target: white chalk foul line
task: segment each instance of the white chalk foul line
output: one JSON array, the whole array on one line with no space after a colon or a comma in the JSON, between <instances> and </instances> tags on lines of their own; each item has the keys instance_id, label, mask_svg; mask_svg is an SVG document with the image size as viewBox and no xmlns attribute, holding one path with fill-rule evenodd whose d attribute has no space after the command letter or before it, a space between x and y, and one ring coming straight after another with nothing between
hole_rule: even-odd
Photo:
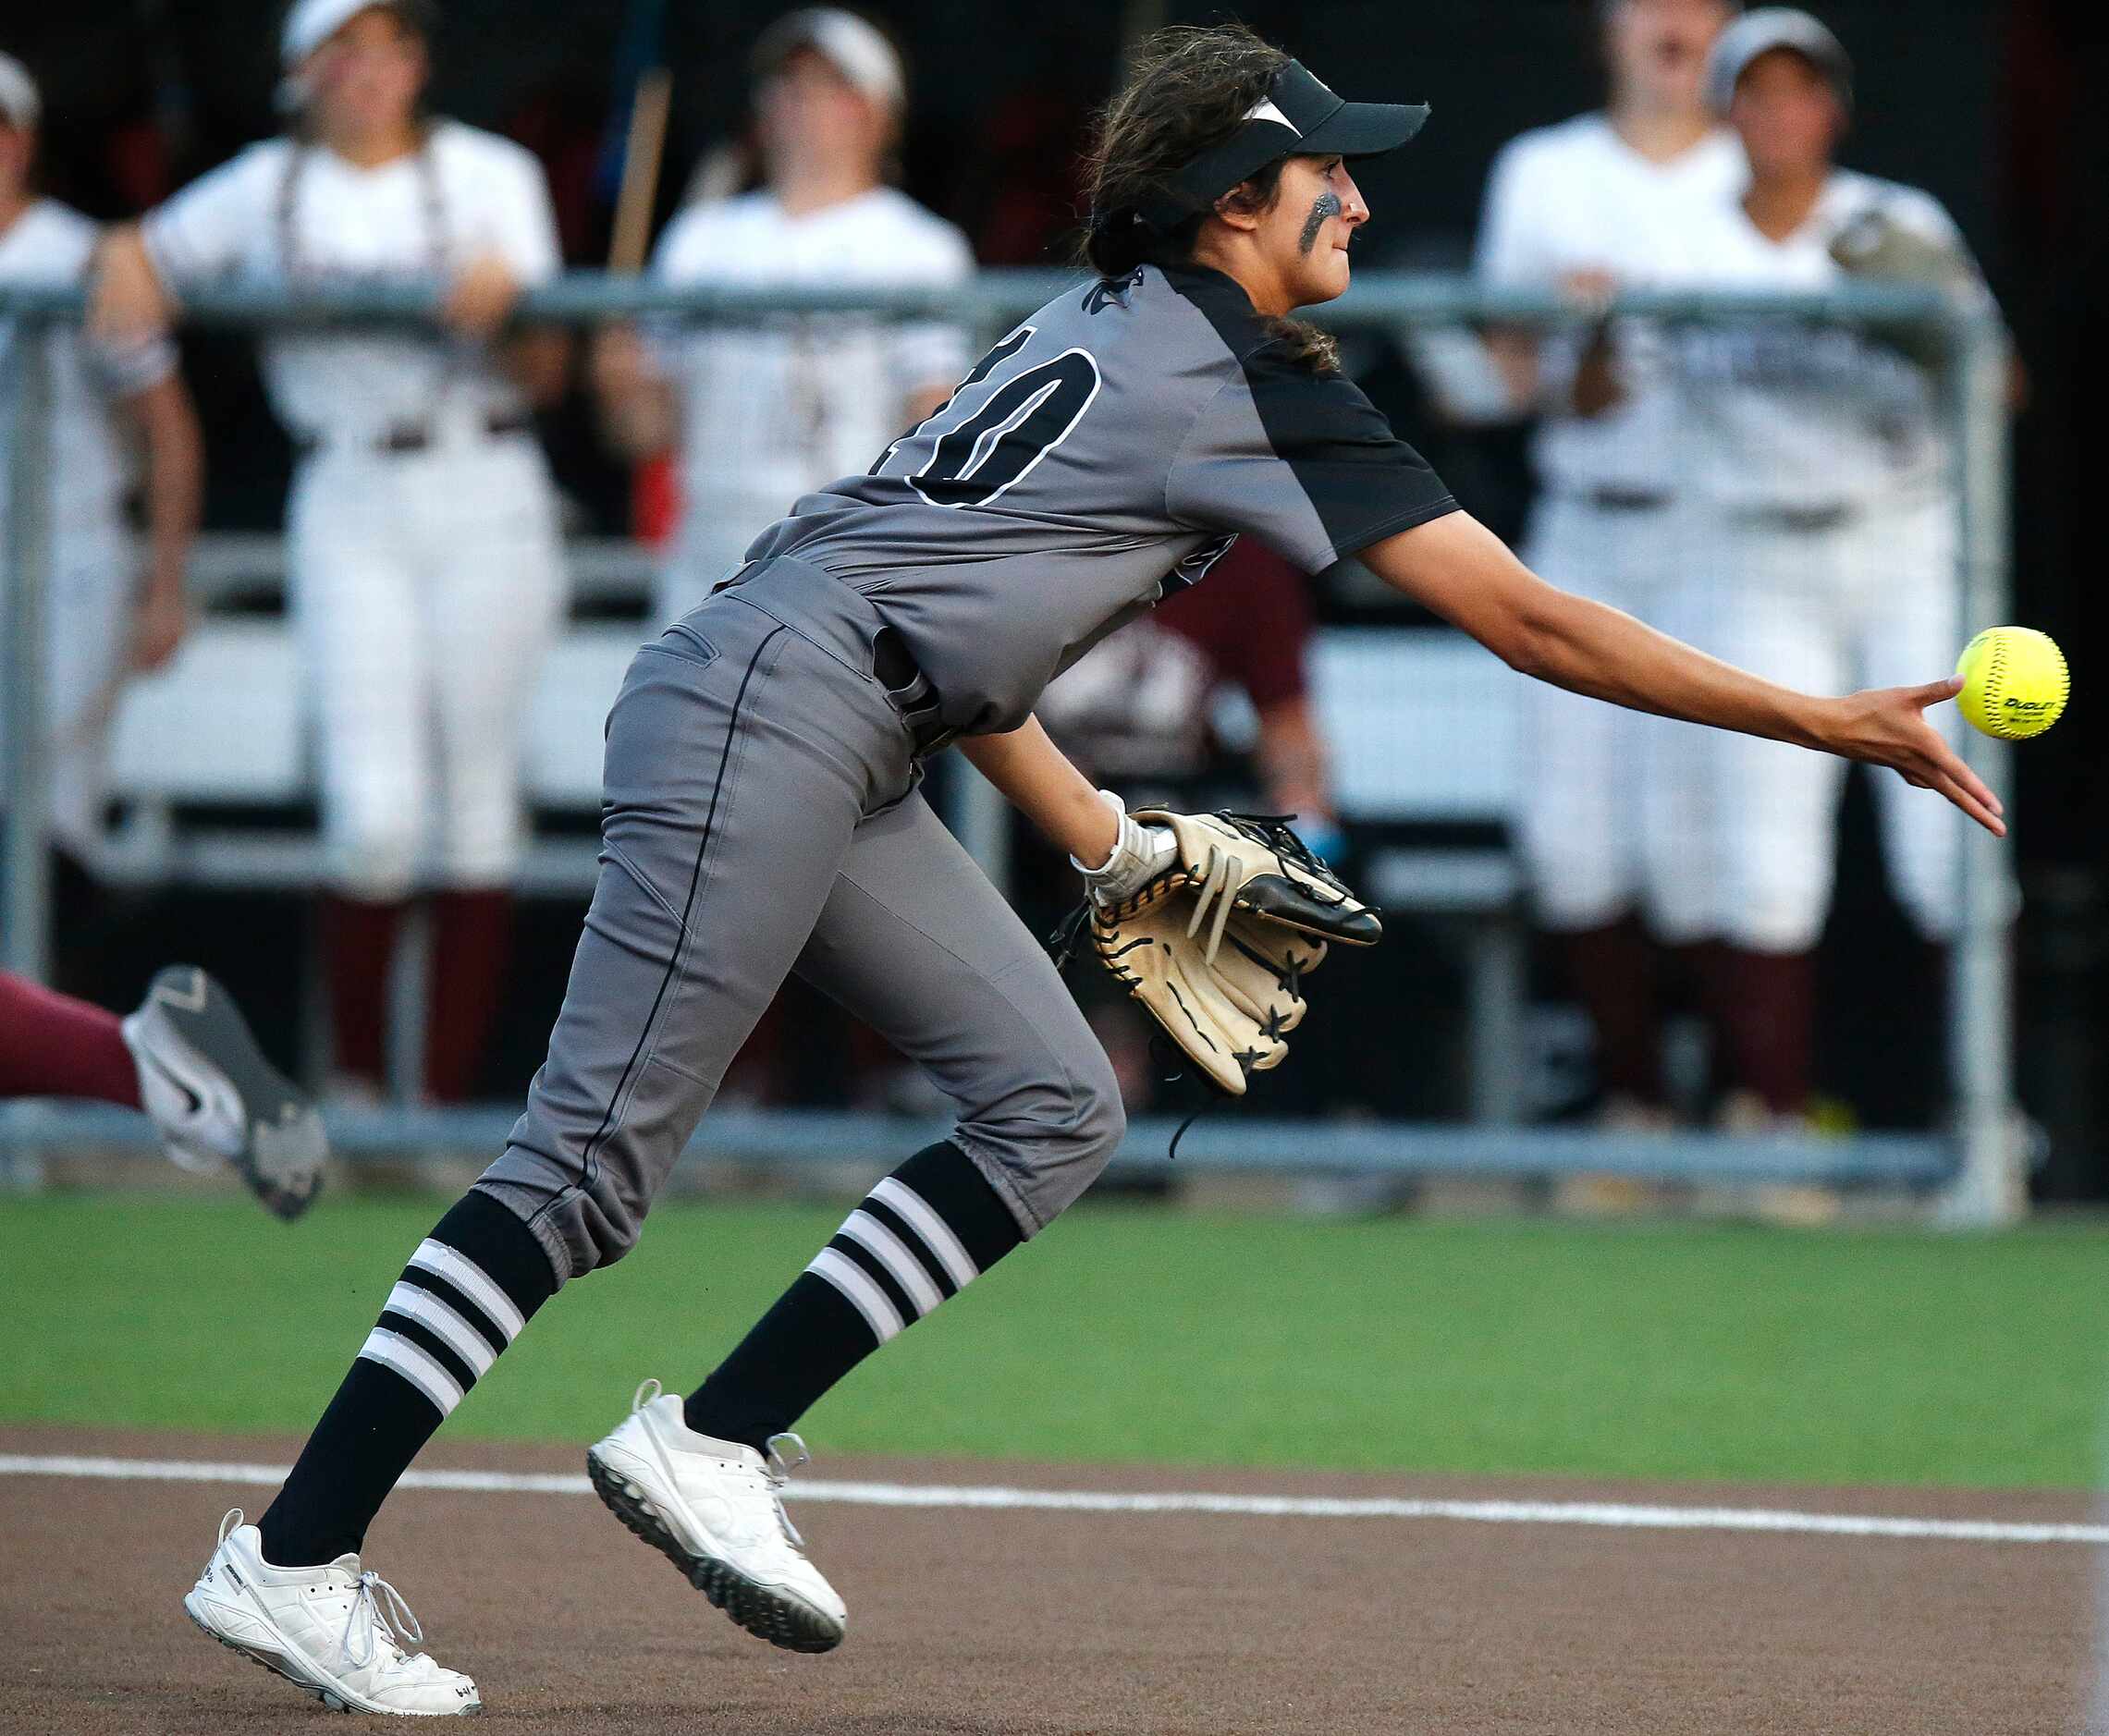
<instances>
[{"instance_id":1,"label":"white chalk foul line","mask_svg":"<svg viewBox=\"0 0 2109 1736\"><path fill-rule=\"evenodd\" d=\"M1122 1493L801 1479L788 1492L793 1500L886 1507L1117 1513L1182 1513L1330 1519L1444 1520L1467 1522L1563 1525L1637 1530L1715 1531L1995 1543L2109 1545L2109 1524L2025 1522L1879 1516L1754 1509L1604 1503L1227 1495L1199 1492ZM0 1475L277 1485L288 1468L265 1464L54 1455L0 1455ZM592 1491L583 1475L474 1471L411 1470L400 1481L403 1487L482 1492L585 1495Z\"/></svg>"}]
</instances>

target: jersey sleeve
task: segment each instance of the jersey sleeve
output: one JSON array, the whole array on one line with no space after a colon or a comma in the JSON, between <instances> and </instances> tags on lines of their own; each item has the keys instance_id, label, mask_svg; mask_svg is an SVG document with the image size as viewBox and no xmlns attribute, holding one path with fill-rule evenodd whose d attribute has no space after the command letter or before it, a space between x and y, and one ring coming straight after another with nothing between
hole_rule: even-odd
<instances>
[{"instance_id":1,"label":"jersey sleeve","mask_svg":"<svg viewBox=\"0 0 2109 1736\"><path fill-rule=\"evenodd\" d=\"M708 225L716 206L691 206L675 215L655 245L645 269L647 277L661 286L698 283L707 277L710 251ZM697 333L707 329L670 312L646 314L638 321L638 329L655 370L665 379L679 379Z\"/></svg>"},{"instance_id":2,"label":"jersey sleeve","mask_svg":"<svg viewBox=\"0 0 2109 1736\"><path fill-rule=\"evenodd\" d=\"M971 361L969 335L962 325L934 321L910 321L899 325L889 348L889 364L892 385L904 397L933 386L950 387L964 374ZM919 286L946 288L964 282L972 275L975 263L964 237L948 226L933 234L924 250L924 267L915 279Z\"/></svg>"},{"instance_id":3,"label":"jersey sleeve","mask_svg":"<svg viewBox=\"0 0 2109 1736\"><path fill-rule=\"evenodd\" d=\"M1513 141L1500 152L1489 177L1475 249L1474 271L1481 285L1490 288L1534 288L1547 287L1558 275L1557 265L1544 245L1549 229L1543 212L1554 162L1545 143L1528 137ZM1567 398L1584 349L1581 336L1576 331L1534 329L1539 387L1548 401L1563 402Z\"/></svg>"},{"instance_id":4,"label":"jersey sleeve","mask_svg":"<svg viewBox=\"0 0 2109 1736\"><path fill-rule=\"evenodd\" d=\"M1544 231L1531 211L1534 194L1533 155L1517 141L1513 141L1497 155L1484 196L1475 251L1475 272L1483 283L1502 287L1539 283L1550 274L1537 239Z\"/></svg>"},{"instance_id":5,"label":"jersey sleeve","mask_svg":"<svg viewBox=\"0 0 2109 1736\"><path fill-rule=\"evenodd\" d=\"M1942 202L1931 193L1919 189L1899 186L1882 201L1882 210L1899 226L1950 254L1968 276L1971 299L1986 309L1997 307L1993 293L1962 230Z\"/></svg>"},{"instance_id":6,"label":"jersey sleeve","mask_svg":"<svg viewBox=\"0 0 2109 1736\"><path fill-rule=\"evenodd\" d=\"M478 208L478 240L505 263L518 281L525 286L544 282L557 275L561 268L561 255L554 213L546 181L539 161L523 148L506 144L492 152L486 200Z\"/></svg>"},{"instance_id":7,"label":"jersey sleeve","mask_svg":"<svg viewBox=\"0 0 2109 1736\"><path fill-rule=\"evenodd\" d=\"M1166 507L1174 521L1191 528L1251 532L1305 571L1315 573L1385 537L1459 509L1426 459L1393 434L1386 419L1354 383L1338 373L1317 373L1294 361L1277 340L1244 358L1239 377L1225 383L1204 406L1172 463L1167 479Z\"/></svg>"},{"instance_id":8,"label":"jersey sleeve","mask_svg":"<svg viewBox=\"0 0 2109 1736\"><path fill-rule=\"evenodd\" d=\"M172 285L226 275L256 252L267 237L276 214L271 179L273 163L280 157L269 145L254 146L189 184L141 220L141 239L157 272Z\"/></svg>"}]
</instances>

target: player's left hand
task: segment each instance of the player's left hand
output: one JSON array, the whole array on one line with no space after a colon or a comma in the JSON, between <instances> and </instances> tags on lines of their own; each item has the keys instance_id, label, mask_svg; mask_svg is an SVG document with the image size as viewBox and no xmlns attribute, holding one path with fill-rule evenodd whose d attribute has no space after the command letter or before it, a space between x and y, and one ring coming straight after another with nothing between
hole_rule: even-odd
<instances>
[{"instance_id":1,"label":"player's left hand","mask_svg":"<svg viewBox=\"0 0 2109 1736\"><path fill-rule=\"evenodd\" d=\"M1919 687L1861 691L1836 702L1825 747L1845 757L1891 767L1914 785L1936 790L1995 837L2006 836L2002 803L1923 716L1926 707L1953 700L1963 685L1961 677L1952 677Z\"/></svg>"},{"instance_id":2,"label":"player's left hand","mask_svg":"<svg viewBox=\"0 0 2109 1736\"><path fill-rule=\"evenodd\" d=\"M1584 420L1597 418L1620 406L1627 396L1620 373L1616 346L1607 311L1619 287L1615 275L1600 266L1565 273L1559 281L1562 293L1577 306L1588 310L1595 319L1579 356L1570 392L1570 409Z\"/></svg>"},{"instance_id":3,"label":"player's left hand","mask_svg":"<svg viewBox=\"0 0 2109 1736\"><path fill-rule=\"evenodd\" d=\"M472 261L453 279L443 305L442 319L458 335L477 341L488 340L505 324L519 296L521 286L509 265L496 255L484 254Z\"/></svg>"}]
</instances>

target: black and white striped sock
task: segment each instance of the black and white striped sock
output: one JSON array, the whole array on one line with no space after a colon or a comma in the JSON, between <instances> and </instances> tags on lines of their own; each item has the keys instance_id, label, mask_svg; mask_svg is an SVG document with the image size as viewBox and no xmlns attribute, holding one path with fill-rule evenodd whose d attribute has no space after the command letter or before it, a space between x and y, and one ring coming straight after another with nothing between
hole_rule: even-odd
<instances>
[{"instance_id":1,"label":"black and white striped sock","mask_svg":"<svg viewBox=\"0 0 2109 1736\"><path fill-rule=\"evenodd\" d=\"M558 1286L547 1257L520 1218L487 1194L472 1191L448 1212L410 1259L348 1374L261 1523L264 1559L279 1565L315 1565L358 1550L372 1517L424 1443Z\"/></svg>"},{"instance_id":2,"label":"black and white striped sock","mask_svg":"<svg viewBox=\"0 0 2109 1736\"><path fill-rule=\"evenodd\" d=\"M393 1371L425 1397L444 1419L525 1326L525 1314L497 1280L470 1256L435 1236L421 1243L387 1298L382 1314L359 1353L360 1357Z\"/></svg>"},{"instance_id":3,"label":"black and white striped sock","mask_svg":"<svg viewBox=\"0 0 2109 1736\"><path fill-rule=\"evenodd\" d=\"M864 1357L962 1289L1024 1240L1016 1218L963 1152L949 1142L921 1151L875 1187L793 1284L683 1406L687 1425L700 1433L766 1450L768 1437L783 1431Z\"/></svg>"}]
</instances>

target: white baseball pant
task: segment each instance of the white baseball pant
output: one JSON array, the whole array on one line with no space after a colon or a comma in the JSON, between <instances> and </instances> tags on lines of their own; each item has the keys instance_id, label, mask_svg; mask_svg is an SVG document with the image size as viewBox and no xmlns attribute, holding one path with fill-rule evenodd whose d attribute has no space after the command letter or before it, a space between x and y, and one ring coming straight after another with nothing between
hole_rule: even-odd
<instances>
[{"instance_id":1,"label":"white baseball pant","mask_svg":"<svg viewBox=\"0 0 2109 1736\"><path fill-rule=\"evenodd\" d=\"M1929 499L1882 504L1822 528L1788 529L1776 515L1717 511L1706 533L1708 553L1701 606L1672 626L1699 647L1781 684L1817 694L1925 683L1949 671L1959 646L1953 503ZM1710 934L1745 950L1806 952L1821 936L1834 886L1836 813L1846 764L1834 756L1722 731L1705 731L1698 790L1705 804L1707 846L1683 858L1686 897L1710 904ZM1874 783L1882 848L1891 885L1917 929L1931 940L1952 935L1958 912L1962 817L1942 797L1882 770ZM1951 740L1960 725L1952 704L1927 714Z\"/></svg>"},{"instance_id":2,"label":"white baseball pant","mask_svg":"<svg viewBox=\"0 0 2109 1736\"><path fill-rule=\"evenodd\" d=\"M400 899L421 885L454 887L500 886L511 877L521 848L521 752L527 708L565 597L552 489L539 448L524 434L492 438L457 432L423 452L388 453L347 445L323 449L303 461L289 501L288 525L292 600L318 730L325 845L334 888L373 901Z\"/></svg>"},{"instance_id":3,"label":"white baseball pant","mask_svg":"<svg viewBox=\"0 0 2109 1736\"><path fill-rule=\"evenodd\" d=\"M139 555L121 526L62 529L53 541L45 608L47 691L45 710L50 730L49 828L53 837L81 861L92 866L101 841L109 785L109 727L129 665Z\"/></svg>"},{"instance_id":4,"label":"white baseball pant","mask_svg":"<svg viewBox=\"0 0 2109 1736\"><path fill-rule=\"evenodd\" d=\"M1694 938L1694 912L1675 899L1678 884L1661 874L1665 839L1691 837L1696 821L1686 811L1692 781L1690 733L1664 721L1532 680L1524 684L1522 727L1526 764L1519 840L1539 920L1556 933L1606 926L1637 907L1665 940ZM1691 572L1692 514L1676 504L1610 509L1586 497L1548 492L1536 507L1523 557L1539 574L1563 588L1660 625Z\"/></svg>"}]
</instances>

